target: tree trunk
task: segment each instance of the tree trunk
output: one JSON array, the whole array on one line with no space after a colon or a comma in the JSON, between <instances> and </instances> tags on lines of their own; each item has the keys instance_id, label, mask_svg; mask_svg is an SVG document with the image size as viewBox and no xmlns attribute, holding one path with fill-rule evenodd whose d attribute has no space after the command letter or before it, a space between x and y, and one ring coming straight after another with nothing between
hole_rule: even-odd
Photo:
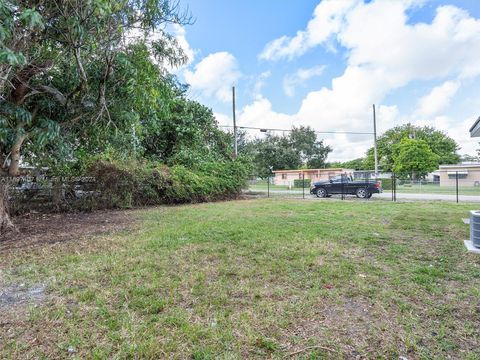
<instances>
[{"instance_id":1,"label":"tree trunk","mask_svg":"<svg viewBox=\"0 0 480 360\"><path fill-rule=\"evenodd\" d=\"M5 153L4 148L1 144L0 147L0 175L1 175L3 171L6 158L6 154Z\"/></svg>"},{"instance_id":2,"label":"tree trunk","mask_svg":"<svg viewBox=\"0 0 480 360\"><path fill-rule=\"evenodd\" d=\"M20 165L21 149L23 143L26 138L26 135L21 133L19 129L24 129L22 128L17 126L17 132L14 144L12 145L11 154L11 160L10 165L8 171L8 175L11 176L18 176L19 174Z\"/></svg>"},{"instance_id":3,"label":"tree trunk","mask_svg":"<svg viewBox=\"0 0 480 360\"><path fill-rule=\"evenodd\" d=\"M4 184L0 184L0 235L5 233L9 231L16 231L15 227L11 221L8 212L8 195L7 186Z\"/></svg>"},{"instance_id":4,"label":"tree trunk","mask_svg":"<svg viewBox=\"0 0 480 360\"><path fill-rule=\"evenodd\" d=\"M53 204L58 211L61 207L63 201L64 203L65 197L65 196L62 182L57 179L53 181L52 192L52 198Z\"/></svg>"}]
</instances>

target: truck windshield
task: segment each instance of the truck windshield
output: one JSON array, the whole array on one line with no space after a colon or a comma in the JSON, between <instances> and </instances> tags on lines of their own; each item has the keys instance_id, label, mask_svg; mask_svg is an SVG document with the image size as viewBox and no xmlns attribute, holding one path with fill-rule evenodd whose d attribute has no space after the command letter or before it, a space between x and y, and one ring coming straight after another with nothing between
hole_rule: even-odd
<instances>
[{"instance_id":1,"label":"truck windshield","mask_svg":"<svg viewBox=\"0 0 480 360\"><path fill-rule=\"evenodd\" d=\"M343 179L343 182L348 182L349 180L348 176L344 175L336 175L338 176L333 176L331 179L332 182L342 182Z\"/></svg>"}]
</instances>

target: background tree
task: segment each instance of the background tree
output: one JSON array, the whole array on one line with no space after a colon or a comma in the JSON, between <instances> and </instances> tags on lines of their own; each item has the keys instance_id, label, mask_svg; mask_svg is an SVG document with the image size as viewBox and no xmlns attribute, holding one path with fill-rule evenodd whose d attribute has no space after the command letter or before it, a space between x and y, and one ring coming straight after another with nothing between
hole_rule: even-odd
<instances>
[{"instance_id":1,"label":"background tree","mask_svg":"<svg viewBox=\"0 0 480 360\"><path fill-rule=\"evenodd\" d=\"M365 158L359 158L348 161L342 162L334 162L328 163L328 167L339 168L350 169L359 170L363 170L367 169L365 165Z\"/></svg>"},{"instance_id":2,"label":"background tree","mask_svg":"<svg viewBox=\"0 0 480 360\"><path fill-rule=\"evenodd\" d=\"M254 166L255 170L259 176L264 177L270 176L272 170L289 169L298 169L302 164L299 154L290 142L288 137L282 136L277 136L269 134L263 139L257 139L253 141L254 155Z\"/></svg>"},{"instance_id":3,"label":"background tree","mask_svg":"<svg viewBox=\"0 0 480 360\"><path fill-rule=\"evenodd\" d=\"M423 140L405 138L400 141L400 143L395 145L393 149L393 159L395 163L394 171L400 174L408 174L412 180L414 180L425 175L430 172L438 168L438 156L432 151L427 142Z\"/></svg>"},{"instance_id":4,"label":"background tree","mask_svg":"<svg viewBox=\"0 0 480 360\"><path fill-rule=\"evenodd\" d=\"M317 136L314 130L309 127L294 127L288 136L279 136L267 134L265 138L254 140L249 150L253 156L255 169L260 176L265 177L271 174L271 170L278 170L299 169L300 167L313 168L320 168L325 167L327 155L333 150L329 146L325 146L322 140L317 140Z\"/></svg>"},{"instance_id":5,"label":"background tree","mask_svg":"<svg viewBox=\"0 0 480 360\"><path fill-rule=\"evenodd\" d=\"M480 156L475 156L467 154L462 154L464 155L460 155L460 161L463 162L479 162L480 160Z\"/></svg>"},{"instance_id":6,"label":"background tree","mask_svg":"<svg viewBox=\"0 0 480 360\"><path fill-rule=\"evenodd\" d=\"M459 162L460 158L457 152L459 148L458 144L451 138L444 133L431 127L426 126L422 127L415 126L411 124L407 124L390 129L377 139L378 156L380 168L384 171L393 171L395 166L394 153L394 148L404 139L412 139L423 140L434 154L437 155L437 166L441 164L454 164ZM374 151L371 147L367 152L365 166L370 169L374 169Z\"/></svg>"},{"instance_id":7,"label":"background tree","mask_svg":"<svg viewBox=\"0 0 480 360\"><path fill-rule=\"evenodd\" d=\"M314 130L310 127L301 126L299 127L293 127L290 136L290 141L293 147L299 154L301 163L306 165L309 168L320 168L325 167L325 162L328 155L332 150L329 146L325 146L322 140L317 140L317 136Z\"/></svg>"}]
</instances>

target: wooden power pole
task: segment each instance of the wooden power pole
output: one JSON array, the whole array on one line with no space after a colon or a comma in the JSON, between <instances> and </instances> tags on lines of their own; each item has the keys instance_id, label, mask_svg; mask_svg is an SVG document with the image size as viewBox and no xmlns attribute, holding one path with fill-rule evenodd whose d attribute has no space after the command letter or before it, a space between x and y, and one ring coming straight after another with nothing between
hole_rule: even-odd
<instances>
[{"instance_id":1,"label":"wooden power pole","mask_svg":"<svg viewBox=\"0 0 480 360\"><path fill-rule=\"evenodd\" d=\"M236 158L238 154L237 132L236 119L236 114L235 95L235 86L233 86L232 89L233 110L233 123L234 143L234 154Z\"/></svg>"},{"instance_id":2,"label":"wooden power pole","mask_svg":"<svg viewBox=\"0 0 480 360\"><path fill-rule=\"evenodd\" d=\"M376 113L375 104L373 104L373 119L374 139L374 151L375 171L375 176L378 176L378 160L377 143L377 139L376 120Z\"/></svg>"}]
</instances>

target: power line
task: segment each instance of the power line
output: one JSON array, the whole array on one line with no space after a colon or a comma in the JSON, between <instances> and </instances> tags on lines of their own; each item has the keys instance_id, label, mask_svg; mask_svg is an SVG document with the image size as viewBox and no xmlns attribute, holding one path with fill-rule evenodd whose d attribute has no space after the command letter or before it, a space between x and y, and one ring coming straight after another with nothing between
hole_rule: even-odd
<instances>
[{"instance_id":1,"label":"power line","mask_svg":"<svg viewBox=\"0 0 480 360\"><path fill-rule=\"evenodd\" d=\"M375 133L371 132L363 132L341 131L318 131L314 130L315 133L320 134L342 134L363 135L372 135ZM241 126L236 126L237 129L241 129L258 130L262 132L273 131L291 132L294 130L290 129L266 128L255 127ZM234 128L234 126L228 125L221 125L218 127L229 128Z\"/></svg>"}]
</instances>

